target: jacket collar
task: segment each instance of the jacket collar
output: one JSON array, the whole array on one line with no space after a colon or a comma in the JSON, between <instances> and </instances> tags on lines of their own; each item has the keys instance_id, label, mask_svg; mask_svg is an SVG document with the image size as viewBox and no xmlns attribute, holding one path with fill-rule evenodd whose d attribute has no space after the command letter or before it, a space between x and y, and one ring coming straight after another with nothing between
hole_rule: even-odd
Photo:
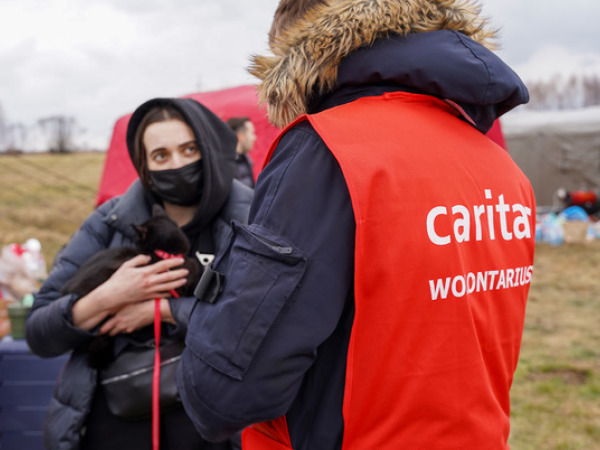
<instances>
[{"instance_id":1,"label":"jacket collar","mask_svg":"<svg viewBox=\"0 0 600 450\"><path fill-rule=\"evenodd\" d=\"M104 221L130 239L135 240L135 232L130 224L140 224L151 218L152 203L143 186L140 180L136 179L122 196L115 198L111 208L107 212Z\"/></svg>"}]
</instances>

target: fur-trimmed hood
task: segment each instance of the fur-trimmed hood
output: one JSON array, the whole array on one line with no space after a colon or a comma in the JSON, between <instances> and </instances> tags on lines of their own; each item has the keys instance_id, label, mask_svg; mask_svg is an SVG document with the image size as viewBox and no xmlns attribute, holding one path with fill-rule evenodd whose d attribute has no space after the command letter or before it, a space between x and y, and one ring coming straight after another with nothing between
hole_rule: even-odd
<instances>
[{"instance_id":1,"label":"fur-trimmed hood","mask_svg":"<svg viewBox=\"0 0 600 450\"><path fill-rule=\"evenodd\" d=\"M321 4L306 13L303 19L297 21L284 30L271 44L272 56L253 56L250 72L261 80L258 89L260 101L268 104L270 121L279 127L284 127L299 116L309 111L309 106L315 99L339 87L340 68L347 58L358 51L368 53L373 46L403 48L401 53L385 54L386 74L382 74L375 59L370 59L377 64L366 67L365 80L372 80L373 74L385 81L455 101L463 106L472 99L452 98L453 86L447 86L440 92L431 92L429 87L444 77L440 67L435 77L431 72L431 49L436 46L432 39L427 40L428 52L407 52L408 38L417 34L437 33L441 46L450 34L454 36L455 46L461 53L452 61L440 61L448 67L464 64L456 58L470 58L477 63L484 58L479 71L489 86L498 82L486 61L499 60L503 75L511 75L512 91L518 91L519 100L510 102L510 108L500 107L498 115L527 100L528 96L525 88L515 74L488 49L494 47L495 31L488 28L486 19L482 18L477 4L470 0L330 0L328 4ZM415 70L408 83L404 71L406 62ZM483 95L474 96L473 103L478 104ZM415 58L425 67L416 67ZM498 95L504 98L511 95L504 92ZM486 98L486 104L499 100ZM422 74L431 75L429 80L423 79Z\"/></svg>"}]
</instances>

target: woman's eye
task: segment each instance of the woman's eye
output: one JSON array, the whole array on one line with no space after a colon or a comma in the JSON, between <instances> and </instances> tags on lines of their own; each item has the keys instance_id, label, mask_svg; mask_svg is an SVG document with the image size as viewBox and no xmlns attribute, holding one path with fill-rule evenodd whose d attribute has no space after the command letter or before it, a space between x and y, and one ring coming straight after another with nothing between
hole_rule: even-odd
<instances>
[{"instance_id":1,"label":"woman's eye","mask_svg":"<svg viewBox=\"0 0 600 450\"><path fill-rule=\"evenodd\" d=\"M198 151L197 147L195 145L191 145L185 148L185 153L189 155L192 155L197 153Z\"/></svg>"},{"instance_id":2,"label":"woman's eye","mask_svg":"<svg viewBox=\"0 0 600 450\"><path fill-rule=\"evenodd\" d=\"M157 162L161 162L165 160L166 158L167 157L163 154L161 153L157 153L153 155L153 160Z\"/></svg>"}]
</instances>

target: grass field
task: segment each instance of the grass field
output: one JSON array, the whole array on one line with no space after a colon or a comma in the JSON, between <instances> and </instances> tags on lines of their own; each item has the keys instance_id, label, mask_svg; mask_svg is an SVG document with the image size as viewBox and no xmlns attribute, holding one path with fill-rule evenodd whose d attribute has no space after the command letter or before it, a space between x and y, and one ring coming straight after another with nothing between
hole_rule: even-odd
<instances>
[{"instance_id":1,"label":"grass field","mask_svg":"<svg viewBox=\"0 0 600 450\"><path fill-rule=\"evenodd\" d=\"M57 251L66 243L82 222L94 209L96 194L103 168L105 154L97 152L69 154L32 154L17 156L0 155L0 244L22 243L29 238L37 238L42 244L42 251L49 268Z\"/></svg>"},{"instance_id":2,"label":"grass field","mask_svg":"<svg viewBox=\"0 0 600 450\"><path fill-rule=\"evenodd\" d=\"M509 443L513 449L600 449L600 240L588 244L552 246L540 243L537 248L534 275L528 304L521 356L512 391L512 430ZM49 267L55 254L93 209L104 160L104 153L82 153L66 155L52 155L0 156L0 246L34 237L41 241L45 259Z\"/></svg>"}]
</instances>

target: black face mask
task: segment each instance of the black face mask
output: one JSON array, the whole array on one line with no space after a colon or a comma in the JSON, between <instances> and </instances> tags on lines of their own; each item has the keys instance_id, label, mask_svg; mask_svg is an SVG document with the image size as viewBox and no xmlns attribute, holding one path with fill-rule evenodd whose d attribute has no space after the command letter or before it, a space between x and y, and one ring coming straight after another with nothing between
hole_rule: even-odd
<instances>
[{"instance_id":1,"label":"black face mask","mask_svg":"<svg viewBox=\"0 0 600 450\"><path fill-rule=\"evenodd\" d=\"M156 171L149 171L151 183L151 191L165 201L172 204L184 206L189 206L197 204L202 196L203 186L203 172L202 159L195 162L176 169L171 169Z\"/></svg>"}]
</instances>

